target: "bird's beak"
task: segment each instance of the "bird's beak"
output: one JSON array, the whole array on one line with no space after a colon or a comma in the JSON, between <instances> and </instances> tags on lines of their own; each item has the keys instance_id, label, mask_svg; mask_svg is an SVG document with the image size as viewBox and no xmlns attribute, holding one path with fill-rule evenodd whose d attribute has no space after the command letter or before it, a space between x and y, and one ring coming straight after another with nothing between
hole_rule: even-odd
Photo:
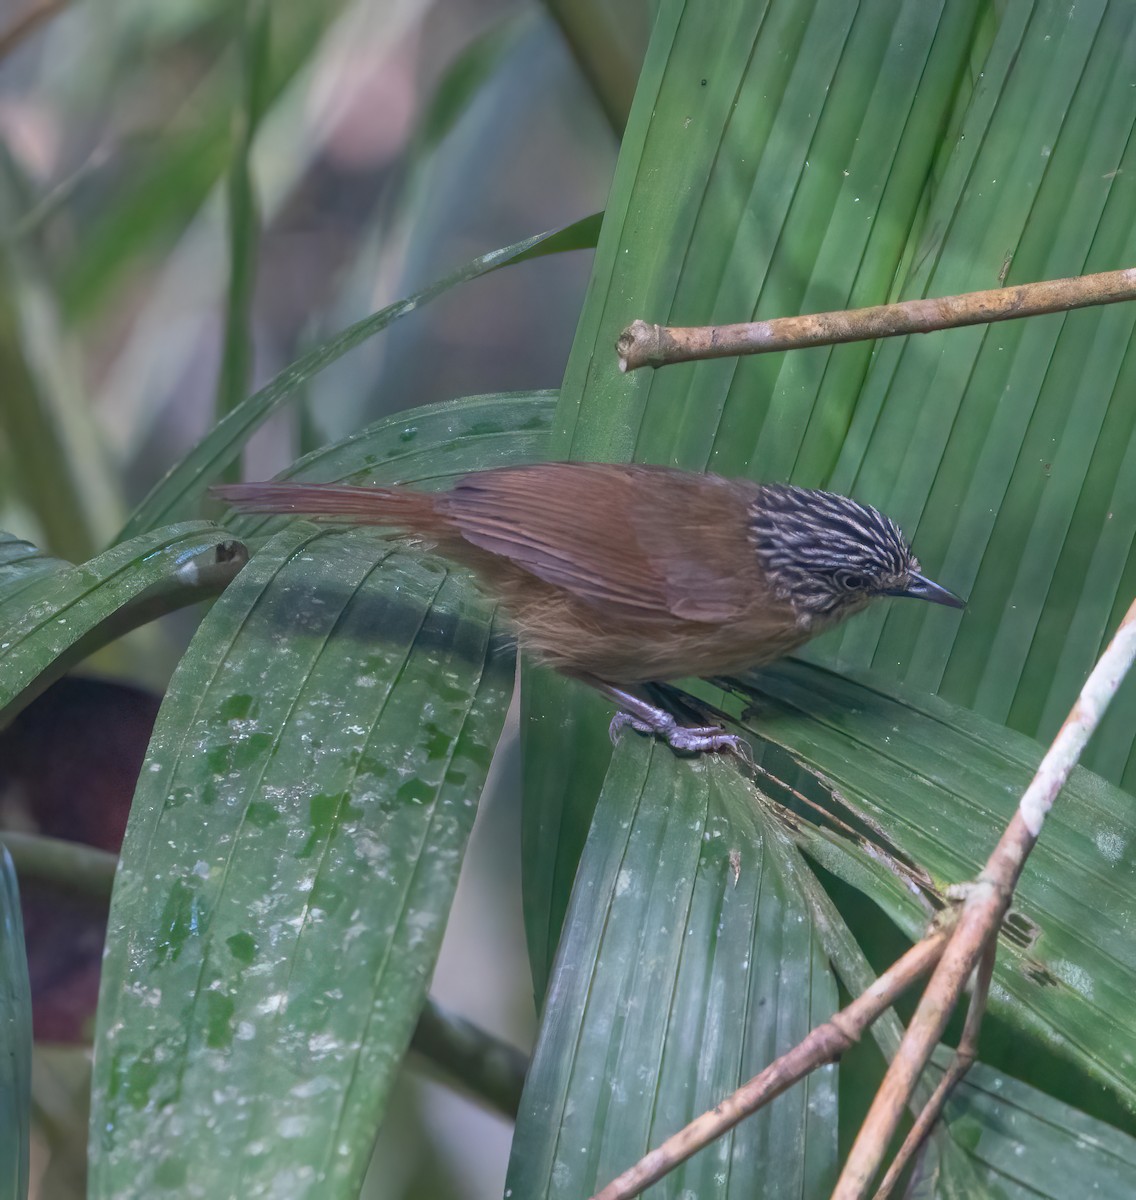
<instances>
[{"instance_id":1,"label":"bird's beak","mask_svg":"<svg viewBox=\"0 0 1136 1200\"><path fill-rule=\"evenodd\" d=\"M910 575L910 581L906 587L893 589L886 594L913 597L950 607L960 609L965 607L966 601L940 585L915 572Z\"/></svg>"}]
</instances>

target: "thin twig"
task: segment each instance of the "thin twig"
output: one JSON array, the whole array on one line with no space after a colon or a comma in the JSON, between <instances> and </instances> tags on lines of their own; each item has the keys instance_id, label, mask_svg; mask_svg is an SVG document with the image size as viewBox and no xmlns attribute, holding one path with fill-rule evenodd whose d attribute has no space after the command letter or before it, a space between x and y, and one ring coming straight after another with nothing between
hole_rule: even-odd
<instances>
[{"instance_id":1,"label":"thin twig","mask_svg":"<svg viewBox=\"0 0 1136 1200\"><path fill-rule=\"evenodd\" d=\"M991 938L980 961L962 1035L950 1066L920 1113L875 1194L874 1200L887 1200L904 1170L930 1134L953 1090L969 1070L977 1057L978 1036L985 1011L996 956L997 940Z\"/></svg>"},{"instance_id":2,"label":"thin twig","mask_svg":"<svg viewBox=\"0 0 1136 1200\"><path fill-rule=\"evenodd\" d=\"M0 34L0 62L9 55L43 24L68 7L69 0L36 0L5 29Z\"/></svg>"},{"instance_id":3,"label":"thin twig","mask_svg":"<svg viewBox=\"0 0 1136 1200\"><path fill-rule=\"evenodd\" d=\"M235 134L227 182L229 277L223 341L215 404L215 417L219 420L235 408L246 395L252 364L253 344L252 317L255 294L260 233L259 203L252 165L253 150L264 109L268 82L270 50L270 5L264 0L243 0L241 48L242 100L236 111ZM226 473L237 479L235 466Z\"/></svg>"},{"instance_id":4,"label":"thin twig","mask_svg":"<svg viewBox=\"0 0 1136 1200\"><path fill-rule=\"evenodd\" d=\"M445 1008L428 996L411 1040L411 1048L426 1059L449 1079L462 1085L469 1093L506 1117L516 1118L529 1061L522 1051Z\"/></svg>"},{"instance_id":5,"label":"thin twig","mask_svg":"<svg viewBox=\"0 0 1136 1200\"><path fill-rule=\"evenodd\" d=\"M969 885L955 929L860 1130L833 1194L833 1200L862 1200L877 1172L917 1080L936 1045L973 968L996 935L1028 856L1036 843L1045 818L1136 656L1136 605L1135 601L1082 689L1078 699L1038 769L1011 820L976 883Z\"/></svg>"},{"instance_id":6,"label":"thin twig","mask_svg":"<svg viewBox=\"0 0 1136 1200\"><path fill-rule=\"evenodd\" d=\"M948 940L948 929L938 926L900 958L865 991L831 1019L811 1031L805 1039L716 1106L673 1135L595 1195L591 1200L630 1200L697 1152L821 1065L834 1061L860 1039L862 1032L893 1004L896 998L934 967Z\"/></svg>"},{"instance_id":7,"label":"thin twig","mask_svg":"<svg viewBox=\"0 0 1136 1200\"><path fill-rule=\"evenodd\" d=\"M685 361L744 355L905 335L993 322L1136 299L1136 269L1126 269L936 298L920 299L856 309L778 318L766 321L703 327L667 327L636 320L621 334L616 344L622 371L648 366L657 367Z\"/></svg>"},{"instance_id":8,"label":"thin twig","mask_svg":"<svg viewBox=\"0 0 1136 1200\"><path fill-rule=\"evenodd\" d=\"M63 891L81 894L105 903L109 901L118 859L116 855L88 845L42 835L3 830L0 834L0 844L7 846L21 883L32 881L49 884Z\"/></svg>"}]
</instances>

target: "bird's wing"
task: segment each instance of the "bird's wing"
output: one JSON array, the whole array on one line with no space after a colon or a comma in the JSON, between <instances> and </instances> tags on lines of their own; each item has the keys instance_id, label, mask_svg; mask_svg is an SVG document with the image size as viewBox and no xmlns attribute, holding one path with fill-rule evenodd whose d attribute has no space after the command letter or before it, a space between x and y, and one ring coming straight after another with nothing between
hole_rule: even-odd
<instances>
[{"instance_id":1,"label":"bird's wing","mask_svg":"<svg viewBox=\"0 0 1136 1200\"><path fill-rule=\"evenodd\" d=\"M629 615L721 622L742 613L752 601L756 562L746 534L747 485L661 468L563 463L483 471L464 479L439 501L439 507L469 544L505 558L534 575L595 605L613 605Z\"/></svg>"}]
</instances>

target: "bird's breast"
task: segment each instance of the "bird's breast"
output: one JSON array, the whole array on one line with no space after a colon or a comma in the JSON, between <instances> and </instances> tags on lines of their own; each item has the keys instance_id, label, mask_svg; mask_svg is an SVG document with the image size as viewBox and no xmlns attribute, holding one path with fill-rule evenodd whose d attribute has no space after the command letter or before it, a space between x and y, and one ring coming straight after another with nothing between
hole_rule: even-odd
<instances>
[{"instance_id":1,"label":"bird's breast","mask_svg":"<svg viewBox=\"0 0 1136 1200\"><path fill-rule=\"evenodd\" d=\"M522 646L541 662L571 674L589 674L615 684L732 674L770 662L792 651L812 636L812 628L799 625L794 614L779 604L766 604L730 621L717 623L670 618L639 618L583 604L561 595L539 605L522 603L512 607Z\"/></svg>"}]
</instances>

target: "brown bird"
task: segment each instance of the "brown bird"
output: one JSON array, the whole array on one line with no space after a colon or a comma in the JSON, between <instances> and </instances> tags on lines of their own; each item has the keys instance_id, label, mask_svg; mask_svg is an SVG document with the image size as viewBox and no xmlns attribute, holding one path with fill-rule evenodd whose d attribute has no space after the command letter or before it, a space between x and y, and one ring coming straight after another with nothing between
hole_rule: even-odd
<instances>
[{"instance_id":1,"label":"brown bird","mask_svg":"<svg viewBox=\"0 0 1136 1200\"><path fill-rule=\"evenodd\" d=\"M488 593L499 599L517 627L520 643L535 659L602 690L622 707L611 726L613 735L625 725L662 736L678 751L740 747L717 725L690 729L628 687L679 678L727 675L775 660L883 596L911 596L958 608L965 602L925 576L897 525L875 509L839 495L791 486L767 485L653 466L588 463L548 463L488 470L468 475L449 490L434 494L406 488L256 482L216 487L212 493L244 512L289 512L309 517L393 528L432 544L440 555L474 569Z\"/></svg>"}]
</instances>

